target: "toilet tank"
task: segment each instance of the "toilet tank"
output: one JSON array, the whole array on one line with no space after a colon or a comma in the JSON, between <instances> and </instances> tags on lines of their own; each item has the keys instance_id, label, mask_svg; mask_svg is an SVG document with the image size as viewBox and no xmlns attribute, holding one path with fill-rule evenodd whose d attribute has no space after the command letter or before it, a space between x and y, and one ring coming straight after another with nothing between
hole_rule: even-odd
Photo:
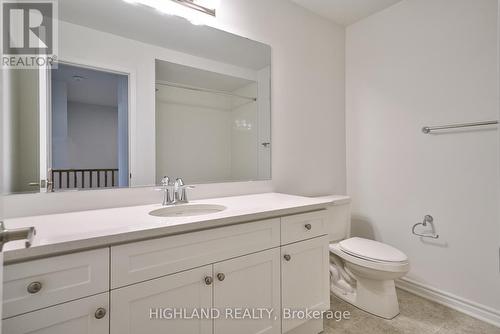
<instances>
[{"instance_id":1,"label":"toilet tank","mask_svg":"<svg viewBox=\"0 0 500 334\"><path fill-rule=\"evenodd\" d=\"M327 208L329 237L330 243L337 242L346 239L350 237L351 229L351 203L350 199L346 200L340 201L338 203Z\"/></svg>"}]
</instances>

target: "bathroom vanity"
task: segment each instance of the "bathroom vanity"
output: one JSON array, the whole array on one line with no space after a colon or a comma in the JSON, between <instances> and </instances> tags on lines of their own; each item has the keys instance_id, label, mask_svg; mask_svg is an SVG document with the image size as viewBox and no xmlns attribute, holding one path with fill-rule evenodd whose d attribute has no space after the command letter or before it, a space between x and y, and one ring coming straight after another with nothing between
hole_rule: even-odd
<instances>
[{"instance_id":1,"label":"bathroom vanity","mask_svg":"<svg viewBox=\"0 0 500 334\"><path fill-rule=\"evenodd\" d=\"M199 201L188 205L204 205L226 207L223 211L189 217L156 217L148 213L162 208L158 205L151 205L15 219L5 222L11 228L35 225L38 233L31 248L25 250L20 243L6 244L6 264L4 273L3 329L6 334L37 333L65 334L70 333L114 334L151 333L320 333L323 321L304 318L284 319L282 310L328 310L330 305L329 290L329 276L328 225L332 218L326 208L349 201L346 197L315 199L271 193ZM212 309L221 311L211 317L197 317L195 311ZM239 311L252 310L254 319L238 318ZM172 308L182 313L173 319ZM262 310L260 316L254 310Z\"/></svg>"}]
</instances>

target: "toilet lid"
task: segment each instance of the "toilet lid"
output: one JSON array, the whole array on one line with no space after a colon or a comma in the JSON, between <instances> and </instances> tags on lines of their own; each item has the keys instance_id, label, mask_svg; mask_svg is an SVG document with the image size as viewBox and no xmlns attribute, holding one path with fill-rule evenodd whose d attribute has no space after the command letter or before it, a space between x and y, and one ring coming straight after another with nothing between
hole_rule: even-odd
<instances>
[{"instance_id":1,"label":"toilet lid","mask_svg":"<svg viewBox=\"0 0 500 334\"><path fill-rule=\"evenodd\" d=\"M402 252L395 248L391 246L375 241L356 237L342 241L339 243L341 250L351 255L371 260L381 261L388 262L404 262L408 260L407 256Z\"/></svg>"}]
</instances>

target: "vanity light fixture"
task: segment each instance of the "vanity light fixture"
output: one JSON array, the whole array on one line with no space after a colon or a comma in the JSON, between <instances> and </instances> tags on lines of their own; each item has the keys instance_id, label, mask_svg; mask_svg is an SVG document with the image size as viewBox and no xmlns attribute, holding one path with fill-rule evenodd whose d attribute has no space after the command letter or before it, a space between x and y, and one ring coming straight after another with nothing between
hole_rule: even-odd
<instances>
[{"instance_id":1,"label":"vanity light fixture","mask_svg":"<svg viewBox=\"0 0 500 334\"><path fill-rule=\"evenodd\" d=\"M216 15L216 8L218 7L219 1L217 0L170 0L182 5L196 10L201 12L215 17Z\"/></svg>"},{"instance_id":2,"label":"vanity light fixture","mask_svg":"<svg viewBox=\"0 0 500 334\"><path fill-rule=\"evenodd\" d=\"M216 15L216 10L219 4L220 0L122 0L128 3L142 5L155 9L162 13L172 15L180 16L186 18L194 24L202 24L203 18L191 11L190 9L193 9L199 12L215 17Z\"/></svg>"}]
</instances>

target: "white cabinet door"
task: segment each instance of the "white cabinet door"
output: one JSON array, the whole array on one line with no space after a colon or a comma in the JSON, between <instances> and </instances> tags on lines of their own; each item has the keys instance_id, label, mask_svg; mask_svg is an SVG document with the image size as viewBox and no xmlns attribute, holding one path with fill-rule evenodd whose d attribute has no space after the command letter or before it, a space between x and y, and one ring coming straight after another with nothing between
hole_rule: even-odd
<instances>
[{"instance_id":1,"label":"white cabinet door","mask_svg":"<svg viewBox=\"0 0 500 334\"><path fill-rule=\"evenodd\" d=\"M196 318L188 319L173 319L173 310L184 312L186 316L195 316L194 311L209 310L212 306L212 266L210 265L133 285L111 291L111 302L112 306L110 328L110 334L159 334L164 333L187 334L212 334L212 320Z\"/></svg>"},{"instance_id":2,"label":"white cabinet door","mask_svg":"<svg viewBox=\"0 0 500 334\"><path fill-rule=\"evenodd\" d=\"M277 248L214 264L214 307L220 311L221 317L214 320L214 333L219 334L276 334L281 333L280 308L280 250ZM248 310L253 313L250 318L243 313ZM267 311L273 311L270 317Z\"/></svg>"},{"instance_id":3,"label":"white cabinet door","mask_svg":"<svg viewBox=\"0 0 500 334\"><path fill-rule=\"evenodd\" d=\"M321 237L289 245L282 247L282 268L281 272L282 278L282 306L284 311L282 324L284 333L305 323L308 319L301 317L288 318L285 311L328 310L330 306L329 283L329 259L328 236Z\"/></svg>"},{"instance_id":4,"label":"white cabinet door","mask_svg":"<svg viewBox=\"0 0 500 334\"><path fill-rule=\"evenodd\" d=\"M96 334L109 334L109 318L108 313L109 295L106 293L99 295L86 298L52 307L3 320L3 334Z\"/></svg>"}]
</instances>

